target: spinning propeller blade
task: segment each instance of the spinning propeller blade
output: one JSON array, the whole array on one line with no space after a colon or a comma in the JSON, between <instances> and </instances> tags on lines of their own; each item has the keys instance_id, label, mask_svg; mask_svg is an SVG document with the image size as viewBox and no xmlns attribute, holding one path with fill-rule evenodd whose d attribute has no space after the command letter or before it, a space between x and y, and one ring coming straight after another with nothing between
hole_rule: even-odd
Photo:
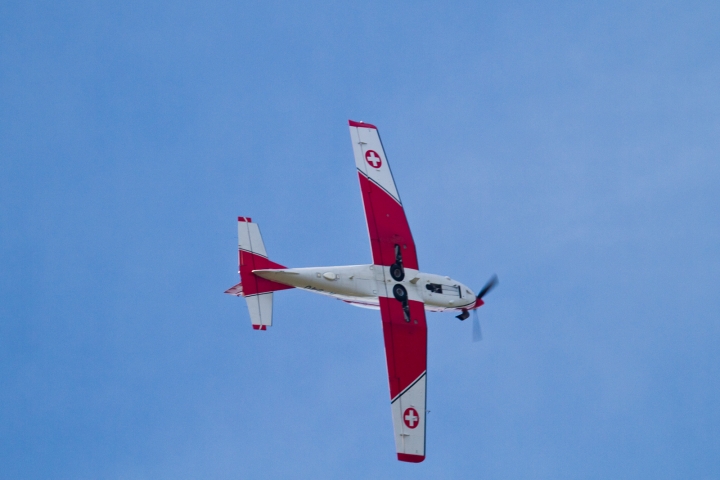
<instances>
[{"instance_id":1,"label":"spinning propeller blade","mask_svg":"<svg viewBox=\"0 0 720 480\"><path fill-rule=\"evenodd\" d=\"M497 275L493 275L491 278L481 290L479 294L477 296L478 299L481 299L491 290L498 284L498 279Z\"/></svg>"},{"instance_id":2,"label":"spinning propeller blade","mask_svg":"<svg viewBox=\"0 0 720 480\"><path fill-rule=\"evenodd\" d=\"M482 334L478 316L476 308L474 311L473 309L473 342L477 342L482 340Z\"/></svg>"},{"instance_id":3,"label":"spinning propeller blade","mask_svg":"<svg viewBox=\"0 0 720 480\"><path fill-rule=\"evenodd\" d=\"M473 342L477 342L482 340L482 335L481 328L477 312L477 306L473 310ZM497 275L493 275L491 278L480 291L476 298L479 300L481 299L498 284L498 279ZM463 319L468 317L466 315Z\"/></svg>"}]
</instances>

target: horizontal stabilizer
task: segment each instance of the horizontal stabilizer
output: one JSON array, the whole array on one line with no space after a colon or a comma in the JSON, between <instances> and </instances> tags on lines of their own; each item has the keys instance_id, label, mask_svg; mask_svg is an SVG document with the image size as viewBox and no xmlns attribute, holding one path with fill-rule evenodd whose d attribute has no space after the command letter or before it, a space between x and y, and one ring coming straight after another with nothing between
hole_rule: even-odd
<instances>
[{"instance_id":1,"label":"horizontal stabilizer","mask_svg":"<svg viewBox=\"0 0 720 480\"><path fill-rule=\"evenodd\" d=\"M284 269L285 267L269 260L265 248L258 225L254 223L247 217L238 217L238 238L239 260L239 271L242 283L230 288L226 293L236 295L242 295L246 300L253 328L257 330L265 330L272 325L273 291L295 288L262 278L254 274L252 270L263 269Z\"/></svg>"},{"instance_id":2,"label":"horizontal stabilizer","mask_svg":"<svg viewBox=\"0 0 720 480\"><path fill-rule=\"evenodd\" d=\"M265 293L262 294L245 297L249 311L252 325L255 330L266 330L268 326L272 326L273 293Z\"/></svg>"}]
</instances>

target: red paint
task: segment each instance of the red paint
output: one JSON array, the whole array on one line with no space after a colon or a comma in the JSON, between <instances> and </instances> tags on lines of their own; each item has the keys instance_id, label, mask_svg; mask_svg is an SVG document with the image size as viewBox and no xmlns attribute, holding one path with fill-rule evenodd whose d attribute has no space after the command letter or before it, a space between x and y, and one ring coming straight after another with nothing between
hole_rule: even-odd
<instances>
[{"instance_id":1,"label":"red paint","mask_svg":"<svg viewBox=\"0 0 720 480\"><path fill-rule=\"evenodd\" d=\"M476 299L476 301L472 308L470 309L475 309L481 307L483 304L484 306L484 301L481 299Z\"/></svg>"},{"instance_id":2,"label":"red paint","mask_svg":"<svg viewBox=\"0 0 720 480\"><path fill-rule=\"evenodd\" d=\"M390 266L395 262L395 244L401 245L402 250L403 264L406 268L419 269L415 245L403 207L391 196L384 190L358 171L360 185L365 211L373 257L373 263L377 265Z\"/></svg>"},{"instance_id":3,"label":"red paint","mask_svg":"<svg viewBox=\"0 0 720 480\"><path fill-rule=\"evenodd\" d=\"M263 330L263 331L267 330L267 326L265 325L254 325L254 324L252 325L253 329L258 330Z\"/></svg>"},{"instance_id":4,"label":"red paint","mask_svg":"<svg viewBox=\"0 0 720 480\"><path fill-rule=\"evenodd\" d=\"M424 306L422 302L409 300L411 322L406 322L402 308L402 304L394 298L379 297L383 330L391 401L393 399L420 377L427 370L427 327Z\"/></svg>"},{"instance_id":5,"label":"red paint","mask_svg":"<svg viewBox=\"0 0 720 480\"><path fill-rule=\"evenodd\" d=\"M401 303L393 298L380 297L379 301L382 320L391 400L393 399L426 371L427 365L427 327L423 302L409 301L411 322L406 322ZM359 171L359 179L365 210L374 264L388 266L395 262L395 245L401 245L404 267L412 269L419 269L414 241L402 206L391 196Z\"/></svg>"},{"instance_id":6,"label":"red paint","mask_svg":"<svg viewBox=\"0 0 720 480\"><path fill-rule=\"evenodd\" d=\"M224 292L224 293L238 296L242 296L243 292L242 283L238 283Z\"/></svg>"},{"instance_id":7,"label":"red paint","mask_svg":"<svg viewBox=\"0 0 720 480\"><path fill-rule=\"evenodd\" d=\"M271 261L265 257L243 250L239 250L239 268L244 297L261 293L266 293L281 290L295 288L262 278L252 273L253 270L268 269L285 269L286 267Z\"/></svg>"},{"instance_id":8,"label":"red paint","mask_svg":"<svg viewBox=\"0 0 720 480\"><path fill-rule=\"evenodd\" d=\"M412 407L408 407L403 413L403 421L408 428L412 429L417 428L420 422L420 418L416 409Z\"/></svg>"},{"instance_id":9,"label":"red paint","mask_svg":"<svg viewBox=\"0 0 720 480\"><path fill-rule=\"evenodd\" d=\"M376 129L377 131L377 127L371 124L360 122L349 120L349 126L351 126L363 128L369 128Z\"/></svg>"},{"instance_id":10,"label":"red paint","mask_svg":"<svg viewBox=\"0 0 720 480\"><path fill-rule=\"evenodd\" d=\"M373 168L378 169L382 166L382 159L376 151L372 150L368 150L365 154L365 159L368 164Z\"/></svg>"},{"instance_id":11,"label":"red paint","mask_svg":"<svg viewBox=\"0 0 720 480\"><path fill-rule=\"evenodd\" d=\"M419 463L425 460L425 456L408 454L400 453L398 453L397 456L399 461L401 461L413 463Z\"/></svg>"},{"instance_id":12,"label":"red paint","mask_svg":"<svg viewBox=\"0 0 720 480\"><path fill-rule=\"evenodd\" d=\"M238 217L238 221L240 222L244 222L251 223L252 221L253 220L249 217Z\"/></svg>"}]
</instances>

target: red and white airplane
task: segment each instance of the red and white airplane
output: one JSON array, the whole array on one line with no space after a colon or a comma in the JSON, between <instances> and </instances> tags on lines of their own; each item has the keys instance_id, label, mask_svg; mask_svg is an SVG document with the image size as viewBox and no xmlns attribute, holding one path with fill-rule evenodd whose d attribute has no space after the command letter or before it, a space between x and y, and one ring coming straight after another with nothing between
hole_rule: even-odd
<instances>
[{"instance_id":1,"label":"red and white airplane","mask_svg":"<svg viewBox=\"0 0 720 480\"><path fill-rule=\"evenodd\" d=\"M458 318L465 321L470 312L483 305L483 297L498 281L494 276L478 295L465 285L446 276L424 273L419 270L416 249L404 210L376 126L361 122L349 121L350 131L374 263L367 265L298 268L287 268L268 259L258 225L246 217L238 217L240 283L228 289L225 293L245 297L254 330L265 330L272 325L273 292L291 288L299 288L334 297L353 305L381 310L396 449L399 461L422 462L425 458L427 355L427 327L425 311L460 310ZM476 333L480 332L476 321Z\"/></svg>"}]
</instances>

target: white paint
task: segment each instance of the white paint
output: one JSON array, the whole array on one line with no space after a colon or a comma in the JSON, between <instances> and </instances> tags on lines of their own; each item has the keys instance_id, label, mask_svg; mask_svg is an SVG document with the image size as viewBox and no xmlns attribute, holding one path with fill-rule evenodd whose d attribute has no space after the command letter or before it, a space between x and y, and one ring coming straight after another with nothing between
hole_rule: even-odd
<instances>
[{"instance_id":1,"label":"white paint","mask_svg":"<svg viewBox=\"0 0 720 480\"><path fill-rule=\"evenodd\" d=\"M250 315L252 325L264 325L268 327L272 326L273 294L272 292L245 297Z\"/></svg>"},{"instance_id":2,"label":"white paint","mask_svg":"<svg viewBox=\"0 0 720 480\"><path fill-rule=\"evenodd\" d=\"M368 128L349 126L353 146L353 150L357 168L360 171L385 190L400 203L400 198L395 185L385 153L377 130L373 128ZM378 169L373 167L377 164L375 155L379 156L381 164ZM366 154L371 151L368 158L366 161ZM372 167L368 162L368 160L372 161Z\"/></svg>"},{"instance_id":3,"label":"white paint","mask_svg":"<svg viewBox=\"0 0 720 480\"><path fill-rule=\"evenodd\" d=\"M415 414L415 410L413 408L412 410L408 409L406 415L405 413L404 419L405 423L411 428L415 428L416 424L419 419Z\"/></svg>"},{"instance_id":4,"label":"white paint","mask_svg":"<svg viewBox=\"0 0 720 480\"><path fill-rule=\"evenodd\" d=\"M391 288L397 283L401 283L408 291L408 299L424 303L427 311L440 311L468 307L475 303L475 296L468 287L447 277L425 273L412 269L405 269L405 278L402 282L397 282L390 276L389 267L375 265L356 265L350 266L317 267L284 269L253 270L256 275L283 284L334 297L355 305L377 307L379 303L378 297L394 298ZM443 294L433 294L425 287L429 282L443 285ZM463 290L463 298L459 297L458 286Z\"/></svg>"},{"instance_id":5,"label":"white paint","mask_svg":"<svg viewBox=\"0 0 720 480\"><path fill-rule=\"evenodd\" d=\"M419 380L392 402L391 407L392 413L396 447L396 452L416 455L425 455L426 386L427 377L424 373ZM411 416L407 419L409 424L415 427L410 429L405 423L405 417L409 416L405 413L408 408L412 408L417 412L417 416Z\"/></svg>"},{"instance_id":6,"label":"white paint","mask_svg":"<svg viewBox=\"0 0 720 480\"><path fill-rule=\"evenodd\" d=\"M238 248L267 257L267 255L258 224L249 222L238 221Z\"/></svg>"}]
</instances>

